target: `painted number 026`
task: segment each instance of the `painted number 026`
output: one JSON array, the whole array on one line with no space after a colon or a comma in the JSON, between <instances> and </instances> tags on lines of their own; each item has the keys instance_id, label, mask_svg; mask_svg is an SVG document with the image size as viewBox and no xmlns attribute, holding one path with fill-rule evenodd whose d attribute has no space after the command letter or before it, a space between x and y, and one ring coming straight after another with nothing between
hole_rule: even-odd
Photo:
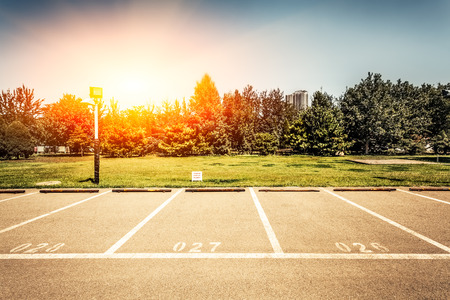
<instances>
[{"instance_id":1,"label":"painted number 026","mask_svg":"<svg viewBox=\"0 0 450 300\"><path fill-rule=\"evenodd\" d=\"M195 242L197 243L193 243L189 248L188 252L194 253L198 253L202 252L203 243L201 243ZM185 242L179 242L173 247L173 251L178 252L185 250L186 246L187 246ZM210 242L209 245L213 247L209 248L210 252L214 252L221 243L222 242Z\"/></svg>"},{"instance_id":2,"label":"painted number 026","mask_svg":"<svg viewBox=\"0 0 450 300\"><path fill-rule=\"evenodd\" d=\"M343 252L351 253L353 249L353 252L357 251L361 253L373 253L374 251L385 252L389 252L389 249L383 246L378 243L370 243L370 246L373 250L367 248L364 244L358 243L354 243L353 242L352 247L350 247L344 243L340 242L336 242L335 244L337 248Z\"/></svg>"}]
</instances>

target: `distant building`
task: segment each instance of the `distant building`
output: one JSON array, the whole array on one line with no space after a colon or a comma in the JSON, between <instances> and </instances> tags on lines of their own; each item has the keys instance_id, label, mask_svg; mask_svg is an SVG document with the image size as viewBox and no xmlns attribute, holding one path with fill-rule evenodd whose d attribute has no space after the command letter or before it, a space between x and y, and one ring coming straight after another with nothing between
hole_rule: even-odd
<instances>
[{"instance_id":1,"label":"distant building","mask_svg":"<svg viewBox=\"0 0 450 300\"><path fill-rule=\"evenodd\" d=\"M308 92L305 90L301 90L297 91L292 94L286 95L285 98L286 103L288 103L292 105L298 110L306 109L309 105L308 96Z\"/></svg>"}]
</instances>

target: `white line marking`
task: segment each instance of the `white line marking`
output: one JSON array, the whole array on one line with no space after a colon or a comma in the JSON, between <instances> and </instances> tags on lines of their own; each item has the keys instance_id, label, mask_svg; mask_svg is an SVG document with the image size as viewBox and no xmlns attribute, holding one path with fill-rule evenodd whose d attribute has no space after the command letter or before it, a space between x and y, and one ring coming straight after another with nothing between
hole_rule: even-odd
<instances>
[{"instance_id":1,"label":"white line marking","mask_svg":"<svg viewBox=\"0 0 450 300\"><path fill-rule=\"evenodd\" d=\"M139 230L149 221L157 214L167 205L178 195L185 189L182 188L163 203L149 215L129 232L111 247L104 253L107 254L112 254L116 251L124 244Z\"/></svg>"},{"instance_id":2,"label":"white line marking","mask_svg":"<svg viewBox=\"0 0 450 300\"><path fill-rule=\"evenodd\" d=\"M445 251L450 253L450 248L431 239L412 230L381 215L370 210L351 201L346 199L343 197L327 190L323 188L321 188L321 189L330 194L356 207L382 220L394 226L415 236L441 249Z\"/></svg>"},{"instance_id":3,"label":"white line marking","mask_svg":"<svg viewBox=\"0 0 450 300\"><path fill-rule=\"evenodd\" d=\"M35 193L31 193L18 196L5 199L1 200L0 199L0 203L3 202L18 198L27 196L39 193L37 192L33 192Z\"/></svg>"},{"instance_id":4,"label":"white line marking","mask_svg":"<svg viewBox=\"0 0 450 300\"><path fill-rule=\"evenodd\" d=\"M249 188L249 189L255 205L259 214L261 220L263 224L273 249L275 253L283 253L283 251L274 232L266 215L254 191L252 187Z\"/></svg>"},{"instance_id":5,"label":"white line marking","mask_svg":"<svg viewBox=\"0 0 450 300\"><path fill-rule=\"evenodd\" d=\"M34 218L26 221L1 230L0 229L0 234L14 229L22 226L40 219L51 215L61 211L72 207L90 200L108 193L112 191L110 190L105 192L91 197L75 203L69 205L58 209L43 215Z\"/></svg>"},{"instance_id":6,"label":"white line marking","mask_svg":"<svg viewBox=\"0 0 450 300\"><path fill-rule=\"evenodd\" d=\"M396 189L399 191L410 194L421 197L425 198L439 202L450 205L450 202L448 202L434 198L423 195L418 194L410 192L411 191L400 190L402 189Z\"/></svg>"},{"instance_id":7,"label":"white line marking","mask_svg":"<svg viewBox=\"0 0 450 300\"><path fill-rule=\"evenodd\" d=\"M0 260L10 260L14 259L18 260L39 259L305 259L328 260L450 260L450 254L417 254L413 253L409 254L360 254L356 253L352 254L334 253L114 253L110 254L100 253L66 253L64 254L0 254Z\"/></svg>"}]
</instances>

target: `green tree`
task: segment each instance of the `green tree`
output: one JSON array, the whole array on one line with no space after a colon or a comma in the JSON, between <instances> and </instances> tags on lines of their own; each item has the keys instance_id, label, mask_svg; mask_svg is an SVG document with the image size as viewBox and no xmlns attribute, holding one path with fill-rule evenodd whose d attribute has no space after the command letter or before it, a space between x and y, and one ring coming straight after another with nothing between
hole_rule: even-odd
<instances>
[{"instance_id":1,"label":"green tree","mask_svg":"<svg viewBox=\"0 0 450 300\"><path fill-rule=\"evenodd\" d=\"M6 124L10 124L14 121L18 120L30 130L33 131L37 119L42 113L42 109L41 105L44 99L34 99L34 89L30 89L22 85L11 92L9 89L0 93L0 116L2 116Z\"/></svg>"},{"instance_id":2,"label":"green tree","mask_svg":"<svg viewBox=\"0 0 450 300\"><path fill-rule=\"evenodd\" d=\"M255 137L255 140L253 148L254 151L258 151L260 155L264 155L275 154L276 151L278 147L278 141L277 137L269 133L265 132L266 133L257 133Z\"/></svg>"},{"instance_id":3,"label":"green tree","mask_svg":"<svg viewBox=\"0 0 450 300\"><path fill-rule=\"evenodd\" d=\"M333 96L318 91L313 94L312 106L301 113L299 119L292 125L289 137L292 147L296 150L304 151L313 155L330 156L343 152L348 148L349 144L346 139L347 137L344 132L344 128L342 124L342 117L340 111L333 104Z\"/></svg>"},{"instance_id":4,"label":"green tree","mask_svg":"<svg viewBox=\"0 0 450 300\"><path fill-rule=\"evenodd\" d=\"M423 94L427 95L429 100L427 109L429 113L431 120L430 124L428 128L429 134L435 141L437 136L442 136L442 132L449 133L450 131L450 98L445 98L442 94L442 90L446 89L446 90L450 89L450 83L445 85L439 84L435 87L430 85L422 85L421 90Z\"/></svg>"},{"instance_id":5,"label":"green tree","mask_svg":"<svg viewBox=\"0 0 450 300\"><path fill-rule=\"evenodd\" d=\"M379 153L387 149L391 138L390 134L392 133L391 128L395 122L392 116L393 107L390 92L390 82L383 81L380 74L375 74L369 73L366 79L362 80L359 84L352 88L347 89L340 101L340 105L343 115L346 132L350 140L354 142L353 150L367 154L372 153Z\"/></svg>"},{"instance_id":6,"label":"green tree","mask_svg":"<svg viewBox=\"0 0 450 300\"><path fill-rule=\"evenodd\" d=\"M16 157L18 160L22 154L27 159L33 152L34 146L31 135L29 131L26 126L19 121L13 121L6 129L5 135L6 151L8 157Z\"/></svg>"},{"instance_id":7,"label":"green tree","mask_svg":"<svg viewBox=\"0 0 450 300\"><path fill-rule=\"evenodd\" d=\"M67 144L71 150L71 152L81 153L81 156L83 156L85 150L90 144L91 139L81 126L76 126L73 132L71 132L69 138L67 142Z\"/></svg>"},{"instance_id":8,"label":"green tree","mask_svg":"<svg viewBox=\"0 0 450 300\"><path fill-rule=\"evenodd\" d=\"M388 113L391 117L391 125L387 130L391 138L389 148L389 153L395 153L399 150L403 153L415 154L424 151L429 139L429 133L428 128L431 123L431 116L429 110L429 97L423 93L422 89L414 86L406 81L398 80L396 84L392 85L390 92L392 104L391 109Z\"/></svg>"},{"instance_id":9,"label":"green tree","mask_svg":"<svg viewBox=\"0 0 450 300\"><path fill-rule=\"evenodd\" d=\"M0 157L2 157L6 156L7 152L6 136L7 125L6 123L0 115Z\"/></svg>"},{"instance_id":10,"label":"green tree","mask_svg":"<svg viewBox=\"0 0 450 300\"><path fill-rule=\"evenodd\" d=\"M258 94L254 91L252 86L248 85L241 94L237 89L234 93L225 94L223 100L223 111L224 121L227 126L230 142L230 147L234 150L238 151L240 154L252 151L253 144L255 139L255 130L257 122L257 118L256 109L259 109L258 100L259 102Z\"/></svg>"},{"instance_id":11,"label":"green tree","mask_svg":"<svg viewBox=\"0 0 450 300\"><path fill-rule=\"evenodd\" d=\"M434 149L435 149L435 153L442 154L447 154L450 150L450 140L448 132L445 132L444 129L441 133L435 136L432 141Z\"/></svg>"},{"instance_id":12,"label":"green tree","mask_svg":"<svg viewBox=\"0 0 450 300\"><path fill-rule=\"evenodd\" d=\"M286 123L289 124L295 120L296 113L293 107L285 102L283 93L279 89L275 89L268 92L264 91L259 94L260 101L259 102L261 106L258 116L258 127L257 132L264 132L272 134L277 140L277 144L283 147L286 146L281 144L283 135L287 134L286 128L287 129Z\"/></svg>"},{"instance_id":13,"label":"green tree","mask_svg":"<svg viewBox=\"0 0 450 300\"><path fill-rule=\"evenodd\" d=\"M310 146L308 140L309 135L307 131L307 128L303 119L304 112L302 112L289 128L289 131L287 135L287 139L293 150L302 153L306 153Z\"/></svg>"}]
</instances>

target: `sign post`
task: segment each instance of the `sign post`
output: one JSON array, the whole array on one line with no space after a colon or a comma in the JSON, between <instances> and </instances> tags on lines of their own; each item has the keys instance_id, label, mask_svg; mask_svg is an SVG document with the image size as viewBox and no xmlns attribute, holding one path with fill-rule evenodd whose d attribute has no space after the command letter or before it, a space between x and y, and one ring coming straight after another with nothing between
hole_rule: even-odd
<instances>
[{"instance_id":1,"label":"sign post","mask_svg":"<svg viewBox=\"0 0 450 300\"><path fill-rule=\"evenodd\" d=\"M94 100L94 111L95 125L94 146L94 182L95 184L99 184L99 175L100 161L99 148L98 127L98 117L99 101L102 97L102 88L98 87L90 87L90 98Z\"/></svg>"},{"instance_id":2,"label":"sign post","mask_svg":"<svg viewBox=\"0 0 450 300\"><path fill-rule=\"evenodd\" d=\"M202 181L202 172L200 171L192 171L192 182L197 181Z\"/></svg>"}]
</instances>

